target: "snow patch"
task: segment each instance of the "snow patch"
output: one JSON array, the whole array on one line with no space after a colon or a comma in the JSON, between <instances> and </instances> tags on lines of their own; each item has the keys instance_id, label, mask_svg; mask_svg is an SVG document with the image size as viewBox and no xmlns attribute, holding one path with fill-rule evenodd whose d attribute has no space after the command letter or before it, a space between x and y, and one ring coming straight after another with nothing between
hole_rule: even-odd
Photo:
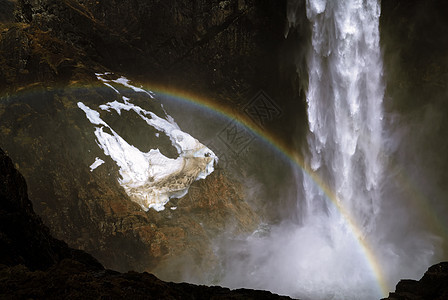
<instances>
[{"instance_id":1,"label":"snow patch","mask_svg":"<svg viewBox=\"0 0 448 300\"><path fill-rule=\"evenodd\" d=\"M98 157L96 157L95 160L95 162L90 165L90 170L91 172L104 163L106 163L103 160Z\"/></svg>"},{"instance_id":2,"label":"snow patch","mask_svg":"<svg viewBox=\"0 0 448 300\"><path fill-rule=\"evenodd\" d=\"M158 211L164 210L164 206L172 197L179 198L187 194L189 187L193 181L205 178L214 171L214 163L218 161L218 157L209 149L187 133L183 132L170 116L164 119L151 112L131 103L131 99L123 96L123 102L113 101L99 106L100 110L108 111L115 110L120 116L122 110L135 112L150 126L165 133L169 138L172 144L177 150L179 155L175 160L165 156L157 149L152 149L146 153L129 144L110 127L107 123L102 120L98 111L90 108L81 102L78 102L78 107L85 112L87 118L95 127L95 133L97 145L116 162L120 169L120 175L119 182L131 199L137 203L146 211L151 207ZM121 84L138 92L144 92L153 98L150 93L139 88L131 86L126 78L121 77L113 82ZM96 74L98 79L106 83L110 81L101 78L102 74ZM110 129L105 133L104 128Z\"/></svg>"},{"instance_id":3,"label":"snow patch","mask_svg":"<svg viewBox=\"0 0 448 300\"><path fill-rule=\"evenodd\" d=\"M103 76L106 75L111 75L111 73L107 72L103 74L101 73L95 73L96 76L98 80L102 81L105 85L113 89L116 93L120 94L118 90L111 85L110 82L120 84L135 91L136 92L141 92L147 94L150 98L154 99L155 94L151 91L147 91L145 90L141 87L137 87L130 84L130 80L124 77L119 77L118 79L112 80L105 79Z\"/></svg>"}]
</instances>

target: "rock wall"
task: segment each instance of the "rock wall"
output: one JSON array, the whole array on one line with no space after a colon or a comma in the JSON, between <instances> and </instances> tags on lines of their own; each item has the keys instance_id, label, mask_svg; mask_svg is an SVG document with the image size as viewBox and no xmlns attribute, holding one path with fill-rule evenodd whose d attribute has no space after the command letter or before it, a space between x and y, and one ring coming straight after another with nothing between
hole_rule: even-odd
<instances>
[{"instance_id":1,"label":"rock wall","mask_svg":"<svg viewBox=\"0 0 448 300\"><path fill-rule=\"evenodd\" d=\"M66 1L44 0L37 1L23 0L18 2L15 18L23 24L14 26L10 30L3 32L4 46L3 53L16 53L14 57L4 56L5 71L0 72L0 87L9 90L29 84L91 80L91 70L110 70L127 75L146 83L162 85L192 92L229 106L242 113L244 107L260 90L264 90L281 107L282 117L270 123L266 129L273 132L286 141L290 141L292 136L303 133L303 128L306 124L305 101L301 87L307 76L303 65L300 74L296 73L297 48L307 48L307 34L302 28L285 38L286 25L286 1L256 1L242 0L220 1L192 1L188 3L181 1L132 1L111 3L107 1ZM304 3L301 16L305 17ZM301 65L305 62L299 58Z\"/></svg>"},{"instance_id":2,"label":"rock wall","mask_svg":"<svg viewBox=\"0 0 448 300\"><path fill-rule=\"evenodd\" d=\"M198 279L207 277L203 270L209 270L218 263L211 247L211 239L230 229L237 233L248 232L256 227L260 219L244 201L239 185L222 173L195 185L202 193L192 201L180 200L176 211L166 210L159 214L152 211L145 213L129 199L116 181L118 169L113 167L103 169L93 174L88 171L91 158L99 154L91 130L82 123L83 115L75 105L78 100L98 104L110 101L111 94L100 89L89 90L89 85L98 85L94 73L109 71L124 74L142 82L162 84L198 93L240 110L262 88L282 106L292 126L284 126L280 119L270 125L282 136L289 136L296 130L294 110L288 109L301 95L286 98L287 90L295 89L296 73L293 61L280 56L282 47L291 47L294 37L284 38L286 1L164 1L89 1L21 0L16 2L15 23L5 25L0 37L0 88L3 96L0 105L0 127L1 145L14 159L18 167L28 180L36 210L55 236L66 240L70 246L88 251L108 267L120 270L157 270L172 280L181 280L183 266L190 266ZM123 134L144 145L143 136L135 120L129 119L129 127L114 123ZM278 61L285 61L280 69ZM282 80L289 75L291 80Z\"/></svg>"},{"instance_id":3,"label":"rock wall","mask_svg":"<svg viewBox=\"0 0 448 300\"><path fill-rule=\"evenodd\" d=\"M446 233L447 220L445 216L448 212L447 190L448 175L445 171L448 167L448 140L444 137L448 136L448 61L448 21L445 16L448 11L448 2L439 0L415 1L383 0L382 5L382 14L380 19L381 39L384 61L384 75L386 86L385 102L386 117L389 139L385 146L391 150L390 165L406 177L409 182L423 197L425 205L432 208L430 215L423 213L422 207L409 197L408 202L409 207L413 207L416 216L408 216L415 219L415 224L437 236L441 237L440 257L448 257L448 237ZM434 225L434 221L439 222L440 225Z\"/></svg>"},{"instance_id":4,"label":"rock wall","mask_svg":"<svg viewBox=\"0 0 448 300\"><path fill-rule=\"evenodd\" d=\"M31 202L28 198L25 180L15 168L9 157L0 148L0 297L10 299L24 298L43 299L82 298L98 298L121 299L125 298L166 299L233 299L290 299L286 297L281 297L268 292L243 289L231 291L227 288L198 286L187 284L166 283L147 273L129 272L125 274L121 274L115 271L105 270L101 264L88 254L82 251L69 248L63 241L53 238L38 216L33 211Z\"/></svg>"},{"instance_id":5,"label":"rock wall","mask_svg":"<svg viewBox=\"0 0 448 300\"><path fill-rule=\"evenodd\" d=\"M395 292L390 293L387 299L390 300L415 300L419 299L424 300L440 300L448 298L448 262L444 262L431 266L419 281L413 280L402 280L397 284Z\"/></svg>"},{"instance_id":6,"label":"rock wall","mask_svg":"<svg viewBox=\"0 0 448 300\"><path fill-rule=\"evenodd\" d=\"M104 157L106 164L91 173L89 167L97 156L105 156L95 143L93 128L76 104L79 100L93 107L111 100L113 94L101 88L87 88L67 89L12 96L0 104L0 117L2 121L0 132L2 143L16 162L16 166L24 173L29 182L31 196L36 210L55 236L68 242L70 246L88 251L108 267L118 270L154 271L161 275L166 274L170 280L182 280L184 269L189 269L193 277L203 280L209 280L206 270L212 272L218 261L212 250L212 239L228 230L236 233L249 232L256 228L259 218L245 202L239 185L222 173L214 173L207 180L194 183L192 188L201 191L193 197L189 194L181 200L172 200L163 212L150 211L145 212L130 199L118 182L118 165L108 156ZM155 143L145 136L145 127L131 113L122 116L106 115L106 119L126 140L138 139L142 145L156 147L165 152L170 152L169 141L162 139ZM133 101L148 103L147 99L134 92ZM157 112L156 108L149 103L146 109ZM164 268L168 264L176 264L176 268Z\"/></svg>"},{"instance_id":7,"label":"rock wall","mask_svg":"<svg viewBox=\"0 0 448 300\"><path fill-rule=\"evenodd\" d=\"M0 246L0 265L5 266L10 266L21 265L31 270L46 270L58 262L64 259L73 259L90 266L92 269L99 270L103 268L98 261L86 253L81 251L69 248L65 242L56 239L51 236L48 229L42 222L40 218L34 213L32 204L27 195L27 186L23 177L14 167L10 158L0 148Z\"/></svg>"}]
</instances>

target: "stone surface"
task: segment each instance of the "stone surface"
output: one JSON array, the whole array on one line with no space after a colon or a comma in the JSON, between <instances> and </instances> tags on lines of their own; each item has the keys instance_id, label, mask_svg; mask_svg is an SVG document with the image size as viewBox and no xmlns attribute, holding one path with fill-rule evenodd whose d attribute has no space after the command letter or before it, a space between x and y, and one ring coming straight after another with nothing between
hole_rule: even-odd
<instances>
[{"instance_id":1,"label":"stone surface","mask_svg":"<svg viewBox=\"0 0 448 300\"><path fill-rule=\"evenodd\" d=\"M138 0L130 2L88 1L23 0L18 2L16 17L19 22L18 28L3 33L7 53L12 53L13 48L21 49L23 45L35 45L26 52L17 52L14 59L7 56L3 58L8 66L0 75L0 88L14 91L19 86L77 81L87 81L92 78L88 70L108 69L118 73L126 74L145 83L192 92L233 108L242 113L246 104L262 89L282 107L282 117L271 122L266 128L288 141L292 135L303 134L306 123L306 107L303 90L307 77L305 69L305 51L297 51L297 47L308 43L306 25L298 30L292 30L285 39L286 17L286 1L255 1L251 0L211 1L193 1L186 3L179 1L148 1ZM305 17L304 2L299 7ZM302 66L298 75L296 61Z\"/></svg>"},{"instance_id":2,"label":"stone surface","mask_svg":"<svg viewBox=\"0 0 448 300\"><path fill-rule=\"evenodd\" d=\"M6 23L13 22L14 20L14 12L16 1L12 0L0 0L0 23Z\"/></svg>"},{"instance_id":3,"label":"stone surface","mask_svg":"<svg viewBox=\"0 0 448 300\"><path fill-rule=\"evenodd\" d=\"M413 280L402 280L397 284L395 292L389 294L389 297L384 299L395 300L440 300L448 298L448 262L441 262L441 263L431 266L419 281Z\"/></svg>"},{"instance_id":4,"label":"stone surface","mask_svg":"<svg viewBox=\"0 0 448 300\"><path fill-rule=\"evenodd\" d=\"M305 59L309 41L309 30L305 16L304 1L297 1L303 20L285 36L287 1L258 1L246 0L214 1L156 1L24 0L14 1L2 0L0 4L0 145L13 157L17 167L27 179L35 209L56 237L65 239L70 246L88 251L107 267L119 270L154 271L166 278L182 281L185 267L199 280L213 278L217 264L211 240L227 231L237 234L253 230L262 216L245 202L239 185L224 172L194 184L195 195L170 203L178 209L145 213L129 199L116 181L118 171L111 161L91 174L88 167L100 153L95 143L91 128L81 122L85 117L76 107L76 102L81 100L99 104L114 98L113 92L99 88L94 73L109 71L128 75L139 82L193 92L242 114L247 104L262 88L281 109L281 116L269 122L264 128L289 145L297 146L307 127L304 96L307 79ZM433 1L382 0L381 29L387 87L387 111L401 110L410 112L410 118L418 118L429 107L440 114L438 119L429 117L433 127L421 134L426 138L415 153L423 153L429 143L443 156L448 152L446 117L446 47L446 1ZM119 131L141 148L152 141L144 132L125 126L110 118ZM425 162L428 169L446 169L447 161L428 156ZM447 172L433 180L447 183ZM269 202L266 210L273 211L279 203ZM131 116L126 116L133 125L139 123ZM15 4L17 9L13 17L12 8Z\"/></svg>"},{"instance_id":5,"label":"stone surface","mask_svg":"<svg viewBox=\"0 0 448 300\"><path fill-rule=\"evenodd\" d=\"M73 259L86 263L93 269L99 270L104 268L92 257L82 251L69 248L65 242L53 238L50 234L48 228L44 226L40 218L34 213L32 204L27 195L27 187L24 178L14 167L11 161L0 148L0 245L0 264L8 266L22 265L31 270L46 270L63 259Z\"/></svg>"},{"instance_id":6,"label":"stone surface","mask_svg":"<svg viewBox=\"0 0 448 300\"><path fill-rule=\"evenodd\" d=\"M142 82L170 85L213 97L232 106L243 106L261 87L274 94L270 89L279 83L277 64L283 39L285 2L225 1L194 1L190 3L149 1L118 2L114 5L101 1L17 0L16 23L3 23L0 39L0 88L2 96L0 106L0 144L14 160L18 168L27 179L36 211L57 238L64 239L70 246L88 251L107 267L119 270L153 271L172 280L181 280L186 267L199 280L215 280L205 270L212 271L219 264L212 248L212 241L225 232L248 233L256 228L261 218L244 200L239 184L229 179L225 172L214 174L205 182L194 183L192 190L200 191L193 200L190 195L172 204L178 209L145 213L129 199L117 182L118 169L110 159L93 173L88 167L101 152L96 145L92 128L76 105L79 100L93 106L112 101L116 95L106 88L100 88L94 73L109 71L128 75ZM125 114L126 123L107 115L105 120L130 142L145 151L154 143L134 115ZM160 142L157 146L169 156L171 149ZM160 108L153 106L148 109L159 114ZM289 73L295 75L295 69L290 62ZM133 93L140 103L147 101ZM280 85L276 90L285 92Z\"/></svg>"},{"instance_id":7,"label":"stone surface","mask_svg":"<svg viewBox=\"0 0 448 300\"><path fill-rule=\"evenodd\" d=\"M35 209L57 238L64 239L70 246L87 251L100 260L106 267L118 270L152 271L171 280L181 281L183 272L188 268L190 275L204 282L208 279L208 272L218 263L211 245L214 238L224 232L247 233L253 231L259 223L259 218L244 200L240 186L222 173L214 173L205 181L195 182L190 189L198 191L193 198L190 193L183 199L170 201L166 209L160 213L152 210L145 212L130 199L118 182L119 174L117 164L96 145L94 128L85 115L75 104L80 101L95 108L120 96L108 88L81 87L71 88L16 94L0 104L0 117L2 121L0 132L2 143L28 180ZM144 152L156 147L169 156L177 155L167 137L154 138L154 132L134 113L124 111L120 117L115 111L108 112L102 111L102 116L123 138ZM161 107L144 94L128 90L122 92L132 98L133 103L159 115L164 115ZM90 166L97 157L101 157L107 162L91 173ZM167 270L166 265L177 265ZM177 209L171 210L174 205Z\"/></svg>"},{"instance_id":8,"label":"stone surface","mask_svg":"<svg viewBox=\"0 0 448 300\"><path fill-rule=\"evenodd\" d=\"M410 198L408 204L417 215L408 217L415 221L414 227L422 228L441 237L440 257L448 258L448 237L446 231L447 200L448 186L448 173L444 170L448 169L448 139L444 138L448 135L448 70L448 20L445 16L448 11L448 2L437 0L419 1L381 0L382 12L380 19L381 39L384 61L384 77L386 88L384 102L387 128L393 140L390 147L395 151L390 158L394 167L400 170L425 198L426 205L440 216L435 218L434 215L426 215L418 204ZM433 225L438 218L440 225Z\"/></svg>"},{"instance_id":9,"label":"stone surface","mask_svg":"<svg viewBox=\"0 0 448 300\"><path fill-rule=\"evenodd\" d=\"M163 282L153 275L146 273L129 272L124 274L104 269L102 265L90 255L82 251L69 248L66 243L51 236L48 229L33 211L31 202L28 198L25 180L15 168L9 158L0 148L0 292L0 297L4 299L42 299L93 298L124 299L122 298L143 299L290 299L286 297L281 297L268 292L243 289L232 291L226 288L198 286L183 283L179 284Z\"/></svg>"}]
</instances>

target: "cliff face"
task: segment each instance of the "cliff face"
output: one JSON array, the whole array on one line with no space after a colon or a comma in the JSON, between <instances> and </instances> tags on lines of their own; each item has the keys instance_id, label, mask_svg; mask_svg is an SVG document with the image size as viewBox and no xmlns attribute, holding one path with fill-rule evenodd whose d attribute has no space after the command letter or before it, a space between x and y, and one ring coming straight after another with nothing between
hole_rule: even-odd
<instances>
[{"instance_id":1,"label":"cliff face","mask_svg":"<svg viewBox=\"0 0 448 300\"><path fill-rule=\"evenodd\" d=\"M13 13L14 11L15 5L15 1L11 0L4 0L0 1L0 23L5 23L14 21Z\"/></svg>"},{"instance_id":2,"label":"cliff face","mask_svg":"<svg viewBox=\"0 0 448 300\"><path fill-rule=\"evenodd\" d=\"M54 1L50 0L32 1L18 1L16 16L21 25L13 26L2 34L4 53L14 53L3 58L5 68L0 73L0 87L11 90L22 86L59 82L91 80L91 70L109 70L130 76L143 82L189 91L214 100L243 113L244 108L260 90L264 90L281 107L282 117L269 123L265 129L275 133L287 142L293 135L302 134L306 119L304 96L300 88L301 82L306 81L306 72L301 72L300 77L296 73L296 59L303 59L303 53L297 58L297 47L306 49L307 34L294 32L285 39L286 19L286 1L251 1L247 0L215 1L193 1L186 3L179 1L134 1L130 2L90 1Z\"/></svg>"},{"instance_id":3,"label":"cliff face","mask_svg":"<svg viewBox=\"0 0 448 300\"><path fill-rule=\"evenodd\" d=\"M251 95L257 88L253 84L259 77L263 85L277 74L273 62L277 57L277 52L271 50L283 27L281 3L247 3L231 1L183 4L154 1L117 2L116 6L97 1L17 1L15 19L20 22L3 24L0 40L0 88L3 94L0 104L0 135L1 145L13 159L28 181L35 209L56 237L65 240L70 246L88 251L108 267L119 270L156 271L172 280L181 280L185 268L200 280L214 280L204 270L212 271L219 264L213 251L212 240L224 232L247 233L255 229L260 219L244 200L239 184L227 177L226 172L214 174L204 182L196 182L192 188L201 191L192 199L190 194L185 199L169 202L175 210L168 209L159 213L152 210L145 212L128 197L118 182L118 168L110 158L105 157L106 164L93 172L88 169L96 157L103 155L96 143L91 125L76 104L78 100L91 106L98 106L119 97L110 89L101 86L94 73L112 71L146 81L169 84L215 95L222 94L219 99L224 102L238 101L239 94ZM124 112L121 120L112 114L105 116L107 122L124 137L143 151L156 147L169 156L175 152L164 135L159 138L151 137L137 116ZM163 110L138 93L127 91L137 103L146 103L148 110L162 115ZM257 64L256 61L268 61L272 64ZM172 14L172 7L176 7L176 14Z\"/></svg>"},{"instance_id":4,"label":"cliff face","mask_svg":"<svg viewBox=\"0 0 448 300\"><path fill-rule=\"evenodd\" d=\"M30 270L46 270L58 262L64 259L73 259L85 263L95 270L100 270L104 268L91 256L81 251L69 248L65 242L53 238L50 234L48 228L44 226L40 218L34 213L32 204L27 195L27 187L24 179L20 173L15 169L9 157L0 149L0 242L0 264L7 266L23 265Z\"/></svg>"},{"instance_id":5,"label":"cliff face","mask_svg":"<svg viewBox=\"0 0 448 300\"><path fill-rule=\"evenodd\" d=\"M303 89L307 80L305 59L309 36L304 7L306 1L298 1L298 11L302 18L301 27L291 30L285 39L287 1L230 0L226 1L158 1L22 0L16 1L0 0L0 144L14 160L17 167L27 179L35 209L56 237L66 240L70 246L88 251L107 267L119 270L150 270L172 280L182 280L185 268L199 280L212 280L219 262L213 250L213 240L229 232L234 235L251 232L263 217L245 202L239 183L224 172L213 174L204 181L196 181L189 196L171 202L164 212L143 212L126 194L117 181L119 169L111 159L105 158L106 164L93 172L88 169L95 158L103 154L98 148L92 128L76 105L79 100L92 105L99 105L118 98L112 91L100 85L94 73L110 71L128 76L142 83L158 84L195 93L242 113L257 92L263 90L280 108L280 117L266 123L263 129L292 145L304 135L307 125ZM401 120L405 124L412 123L414 119L423 119L425 127L409 127L409 144L403 143L403 149L418 144L403 157L403 164L414 159L413 153L424 153L427 145L439 151L436 155L426 155L423 162L427 170L448 168L447 159L434 159L448 153L446 117L447 43L443 37L447 29L445 14L447 8L443 1L408 1L382 0L381 28L387 86L386 103L387 112L406 111L408 117ZM107 121L142 150L156 139L142 129L139 118L125 113L126 123L107 115ZM171 156L173 152L166 139L156 145L164 152ZM50 266L54 260L55 250L41 250L49 253L45 265ZM430 180L447 183L447 173L440 173ZM142 95L131 93L139 103L149 103ZM268 203L269 210L276 207L278 203ZM147 109L162 111L153 106ZM23 260L16 256L14 262Z\"/></svg>"},{"instance_id":6,"label":"cliff face","mask_svg":"<svg viewBox=\"0 0 448 300\"><path fill-rule=\"evenodd\" d=\"M287 299L287 297L279 297L268 292L248 290L241 290L231 291L226 288L197 286L186 284L166 283L147 273L141 273L131 272L124 274L109 270L105 270L101 264L90 255L82 251L70 248L62 241L56 239L51 236L48 229L34 212L27 194L27 187L24 179L14 167L8 156L0 149L0 279L0 294L2 298L14 298L55 299L79 297L96 298L105 297L113 299L133 298L158 299L215 299Z\"/></svg>"},{"instance_id":7,"label":"cliff face","mask_svg":"<svg viewBox=\"0 0 448 300\"><path fill-rule=\"evenodd\" d=\"M386 145L394 151L390 159L394 167L409 178L410 182L425 198L424 202L437 214L412 217L419 226L441 237L440 257L448 257L448 246L446 232L447 221L445 217L447 212L448 175L445 171L448 167L448 140L444 137L448 136L448 85L448 39L446 33L448 29L448 22L445 15L448 10L448 2L436 0L422 1L406 1L390 0L382 2L382 14L380 19L381 39L384 61L384 75L386 91L384 100L388 133L392 138ZM422 209L413 200L409 199L408 204L413 207L416 214L422 213ZM438 220L441 225L434 225L434 220Z\"/></svg>"},{"instance_id":8,"label":"cliff face","mask_svg":"<svg viewBox=\"0 0 448 300\"><path fill-rule=\"evenodd\" d=\"M389 0L382 1L381 30L381 41L384 52L385 76L387 84L387 96L394 101L386 101L389 109L394 109L406 112L421 109L430 102L446 102L446 86L448 70L447 57L448 40L444 34L448 29L448 23L443 15L448 11L448 6L446 2L437 0L423 1L405 1Z\"/></svg>"},{"instance_id":9,"label":"cliff face","mask_svg":"<svg viewBox=\"0 0 448 300\"><path fill-rule=\"evenodd\" d=\"M195 182L191 188L199 193L189 194L180 200L172 199L161 213L151 209L147 212L129 198L117 180L121 178L117 164L98 147L93 126L76 104L80 100L92 109L110 101L116 94L110 89L87 87L71 89L64 89L12 96L0 104L0 117L2 121L0 132L2 143L15 160L18 167L28 179L31 194L36 210L55 236L68 242L70 246L88 251L108 267L118 270L153 271L160 275L166 274L171 280L182 280L183 269L189 269L198 280L209 280L206 270L211 271L218 262L212 250L212 240L218 235L230 230L236 234L253 231L259 222L259 218L244 200L240 185L227 177L224 172L211 174L205 181ZM157 138L149 127L134 113L124 111L120 116L114 111L100 111L103 117L121 137L145 152L152 148L157 148L168 156L177 155L168 138L161 134ZM125 93L134 103L162 116L161 108L149 101L149 97L129 90ZM88 167L94 162L96 157L101 157L106 163L93 171Z\"/></svg>"},{"instance_id":10,"label":"cliff face","mask_svg":"<svg viewBox=\"0 0 448 300\"><path fill-rule=\"evenodd\" d=\"M283 44L286 6L285 1L193 1L186 3L179 1L135 1L131 3L119 1L58 1L46 0L34 1L24 0L19 2L15 18L30 27L25 32L34 35L39 32L59 41L64 46L71 48L72 53L62 53L56 44L51 52L64 54L66 68L80 68L72 60L88 59L118 72L140 77L145 81L168 82L197 91L221 94L227 96L226 100L238 103L237 95L249 88L253 94L259 89L273 87L280 83L276 77L279 73L277 69L279 58L279 45ZM53 76L57 75L60 62L53 62ZM51 51L51 47L45 47L45 41L39 41L44 48ZM232 78L225 85L224 77Z\"/></svg>"},{"instance_id":11,"label":"cliff face","mask_svg":"<svg viewBox=\"0 0 448 300\"><path fill-rule=\"evenodd\" d=\"M448 262L444 262L431 266L419 281L413 280L402 280L397 284L395 292L389 294L389 297L384 299L395 300L410 300L425 299L440 300L448 298Z\"/></svg>"},{"instance_id":12,"label":"cliff face","mask_svg":"<svg viewBox=\"0 0 448 300\"><path fill-rule=\"evenodd\" d=\"M76 297L86 297L90 298L107 297L118 299L125 297L143 297L153 299L211 299L272 299L290 299L286 297L280 297L267 292L248 290L231 290L218 287L204 287L185 284L166 283L147 273L139 273L131 272L124 274L105 269L91 256L79 250L71 249L62 241L53 238L38 216L34 212L28 198L25 180L14 167L12 161L0 150L0 269L0 294L4 297L12 297L40 299ZM447 262L431 266L420 281L408 280L400 281L395 292L390 294L387 299L393 300L408 299L446 299L448 295L448 283Z\"/></svg>"}]
</instances>

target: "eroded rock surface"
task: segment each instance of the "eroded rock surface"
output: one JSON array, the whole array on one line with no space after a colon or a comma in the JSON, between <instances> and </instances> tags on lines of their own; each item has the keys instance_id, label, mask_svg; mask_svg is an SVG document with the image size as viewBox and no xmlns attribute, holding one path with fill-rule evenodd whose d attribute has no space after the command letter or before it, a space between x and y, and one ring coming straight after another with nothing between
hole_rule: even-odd
<instances>
[{"instance_id":1,"label":"eroded rock surface","mask_svg":"<svg viewBox=\"0 0 448 300\"><path fill-rule=\"evenodd\" d=\"M108 267L118 270L154 271L158 270L172 280L183 280L182 274L186 269L197 278L209 280L205 270L211 271L217 263L212 247L213 238L231 229L237 233L250 232L258 226L259 218L245 201L240 186L225 176L225 172L213 173L206 179L195 182L190 188L195 193L178 200L172 199L160 213L152 209L146 212L129 197L119 182L120 176L119 167L114 160L99 148L94 125L90 123L85 114L76 104L80 100L93 108L122 97L110 88L85 87L41 92L12 97L0 104L0 134L2 143L28 181L35 208L56 237L67 241L70 246L89 252ZM157 148L169 157L178 155L168 137L151 129L136 113L123 111L121 115L113 110L100 110L104 120L128 142L137 141L141 151ZM125 89L122 93L147 110L163 116L163 111L157 101L144 94ZM98 156L106 162L91 171L91 166ZM171 272L163 267L171 264L177 264Z\"/></svg>"},{"instance_id":2,"label":"eroded rock surface","mask_svg":"<svg viewBox=\"0 0 448 300\"><path fill-rule=\"evenodd\" d=\"M24 179L14 166L9 158L0 148L0 297L6 299L38 299L95 298L121 299L125 298L140 299L290 299L286 297L281 297L268 292L243 289L232 291L226 288L198 286L187 284L179 284L163 282L153 275L146 273L129 272L124 274L104 269L102 265L90 255L82 251L69 248L66 243L51 236L48 229L34 212L27 194L27 187Z\"/></svg>"},{"instance_id":3,"label":"eroded rock surface","mask_svg":"<svg viewBox=\"0 0 448 300\"><path fill-rule=\"evenodd\" d=\"M276 86L277 76L278 42L283 41L285 2L225 1L194 1L190 3L150 1L118 2L84 1L22 0L14 2L15 13L8 9L8 22L4 21L0 38L0 88L2 96L0 106L0 143L27 179L36 211L57 238L64 239L70 246L88 251L108 267L120 270L157 271L173 280L183 280L183 270L187 268L198 277L215 280L203 271L212 271L218 264L212 245L212 240L226 232L249 233L257 227L261 217L244 201L240 185L223 172L210 175L205 182L194 182L190 190L196 191L179 200L171 201L163 212L143 211L127 194L119 184L119 166L97 146L94 129L78 106L79 101L93 108L115 100L122 101L113 90L103 85L95 74L110 71L131 76L144 82L163 83L213 96L232 105L243 99L249 100L258 89ZM177 154L165 134L158 135L143 126L144 121L131 111L123 111L120 119L113 111L109 113L103 111L101 117L123 138L142 152L157 148L167 157L174 158ZM159 105L151 104L146 95L128 90L122 93L157 115L165 114ZM98 158L105 163L91 171L91 167ZM162 266L175 265L173 273ZM12 1L2 1L10 8ZM292 62L289 71L295 73Z\"/></svg>"},{"instance_id":4,"label":"eroded rock surface","mask_svg":"<svg viewBox=\"0 0 448 300\"><path fill-rule=\"evenodd\" d=\"M413 280L402 280L397 284L395 292L389 294L388 300L437 300L448 299L448 262L441 262L441 263L431 266L419 281Z\"/></svg>"}]
</instances>

